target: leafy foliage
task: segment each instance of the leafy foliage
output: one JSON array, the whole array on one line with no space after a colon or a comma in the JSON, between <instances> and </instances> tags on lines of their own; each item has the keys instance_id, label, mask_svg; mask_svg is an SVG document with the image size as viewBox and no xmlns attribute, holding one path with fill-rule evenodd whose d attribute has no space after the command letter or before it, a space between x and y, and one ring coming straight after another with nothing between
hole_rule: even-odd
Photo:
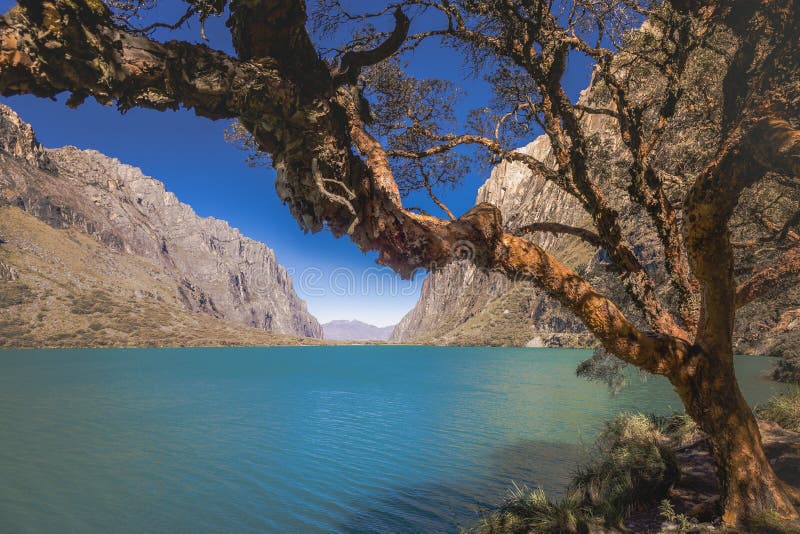
<instances>
[{"instance_id":1,"label":"leafy foliage","mask_svg":"<svg viewBox=\"0 0 800 534\"><path fill-rule=\"evenodd\" d=\"M577 375L592 381L597 381L606 384L612 394L616 394L622 391L626 385L627 381L625 373L628 364L611 354L601 347L595 350L591 357L579 364L576 371Z\"/></svg>"},{"instance_id":2,"label":"leafy foliage","mask_svg":"<svg viewBox=\"0 0 800 534\"><path fill-rule=\"evenodd\" d=\"M666 521L676 526L678 532L682 533L687 532L693 522L686 515L677 513L668 499L663 499L659 507L661 515Z\"/></svg>"}]
</instances>

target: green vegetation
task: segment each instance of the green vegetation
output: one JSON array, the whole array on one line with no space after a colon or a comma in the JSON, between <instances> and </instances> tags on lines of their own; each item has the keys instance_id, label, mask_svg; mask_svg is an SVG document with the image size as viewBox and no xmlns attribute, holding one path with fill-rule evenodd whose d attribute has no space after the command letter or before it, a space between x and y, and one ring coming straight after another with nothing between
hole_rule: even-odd
<instances>
[{"instance_id":1,"label":"green vegetation","mask_svg":"<svg viewBox=\"0 0 800 534\"><path fill-rule=\"evenodd\" d=\"M772 372L772 378L781 382L787 382L793 384L800 384L800 347L795 345L782 351L782 358L775 364L775 368Z\"/></svg>"},{"instance_id":2,"label":"green vegetation","mask_svg":"<svg viewBox=\"0 0 800 534\"><path fill-rule=\"evenodd\" d=\"M495 512L483 518L477 529L479 534L521 534L554 533L558 534L587 533L594 522L591 512L581 501L578 493L571 493L561 500L550 499L541 488L532 490L524 486L519 486L515 484L506 502Z\"/></svg>"},{"instance_id":3,"label":"green vegetation","mask_svg":"<svg viewBox=\"0 0 800 534\"><path fill-rule=\"evenodd\" d=\"M686 416L657 417L640 414L621 414L610 422L595 443L589 462L579 468L564 498L559 500L550 498L540 489L531 490L515 485L508 498L498 509L482 519L474 531L479 534L516 533L587 533L593 525L619 526L629 514L666 498L671 487L678 479L679 473L673 447L682 444L697 431Z\"/></svg>"},{"instance_id":4,"label":"green vegetation","mask_svg":"<svg viewBox=\"0 0 800 534\"><path fill-rule=\"evenodd\" d=\"M563 497L557 498L548 495L541 489L532 489L514 484L507 499L495 510L483 517L470 532L474 534L580 534L592 532L627 532L622 524L632 513L641 512L661 523L662 532L696 533L713 532L733 533L742 531L713 527L676 511L668 497L671 487L678 482L679 472L675 450L702 442L703 435L693 421L685 414L662 416L635 414L622 414L610 421L591 449L589 462L580 467ZM790 430L800 431L800 386L791 392L774 397L757 411L760 417L773 421ZM783 520L776 514L767 512L746 520L746 532L756 534L787 534L800 532L800 525Z\"/></svg>"},{"instance_id":5,"label":"green vegetation","mask_svg":"<svg viewBox=\"0 0 800 534\"><path fill-rule=\"evenodd\" d=\"M72 300L72 304L70 311L75 314L81 314L85 315L96 314L106 314L114 311L114 305L108 292L96 289L82 295L69 295Z\"/></svg>"},{"instance_id":6,"label":"green vegetation","mask_svg":"<svg viewBox=\"0 0 800 534\"><path fill-rule=\"evenodd\" d=\"M690 529L693 523L691 519L684 514L680 514L676 512L668 499L663 499L660 504L659 508L660 514L663 519L676 527L678 532L684 533Z\"/></svg>"},{"instance_id":7,"label":"green vegetation","mask_svg":"<svg viewBox=\"0 0 800 534\"><path fill-rule=\"evenodd\" d=\"M588 503L593 513L603 518L606 524L618 525L632 512L665 497L679 474L675 458L670 447L671 440L664 432L665 426L653 418L640 414L622 414L612 420L596 442L593 460L579 469L573 482L574 489L582 493L584 502Z\"/></svg>"},{"instance_id":8,"label":"green vegetation","mask_svg":"<svg viewBox=\"0 0 800 534\"><path fill-rule=\"evenodd\" d=\"M755 411L758 416L766 420L774 422L783 428L791 431L800 432L800 386L799 386L786 393L780 394L770 399L766 404L756 407Z\"/></svg>"}]
</instances>

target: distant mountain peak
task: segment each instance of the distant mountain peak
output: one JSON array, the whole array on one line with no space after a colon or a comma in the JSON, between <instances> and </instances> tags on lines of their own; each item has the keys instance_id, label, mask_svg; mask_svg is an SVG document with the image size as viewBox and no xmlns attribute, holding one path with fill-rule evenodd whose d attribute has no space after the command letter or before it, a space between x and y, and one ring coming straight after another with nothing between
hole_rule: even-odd
<instances>
[{"instance_id":1,"label":"distant mountain peak","mask_svg":"<svg viewBox=\"0 0 800 534\"><path fill-rule=\"evenodd\" d=\"M396 325L380 327L366 323L356 319L338 319L322 324L323 334L324 339L356 341L385 341L389 339Z\"/></svg>"}]
</instances>

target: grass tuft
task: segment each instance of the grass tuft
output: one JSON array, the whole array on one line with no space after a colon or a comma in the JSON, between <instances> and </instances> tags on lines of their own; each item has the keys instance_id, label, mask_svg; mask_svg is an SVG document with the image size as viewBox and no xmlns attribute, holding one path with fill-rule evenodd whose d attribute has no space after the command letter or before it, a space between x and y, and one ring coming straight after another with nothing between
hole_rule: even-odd
<instances>
[{"instance_id":1,"label":"grass tuft","mask_svg":"<svg viewBox=\"0 0 800 534\"><path fill-rule=\"evenodd\" d=\"M623 414L613 418L596 442L594 460L579 468L573 481L574 488L583 494L583 501L588 503L595 514L601 516L608 525L619 525L630 513L665 497L679 475L677 463L673 453L669 446L670 440L652 417L641 414Z\"/></svg>"},{"instance_id":2,"label":"grass tuft","mask_svg":"<svg viewBox=\"0 0 800 534\"><path fill-rule=\"evenodd\" d=\"M800 387L795 387L790 391L770 398L766 404L756 407L755 411L758 416L766 420L774 422L783 428L791 431L800 432Z\"/></svg>"},{"instance_id":3,"label":"grass tuft","mask_svg":"<svg viewBox=\"0 0 800 534\"><path fill-rule=\"evenodd\" d=\"M520 486L515 483L509 493L509 497L498 510L482 519L477 530L480 534L542 534L546 533L561 534L581 534L588 533L593 520L591 513L581 502L579 494L572 492L559 501L549 498L541 488L531 490L526 486Z\"/></svg>"}]
</instances>

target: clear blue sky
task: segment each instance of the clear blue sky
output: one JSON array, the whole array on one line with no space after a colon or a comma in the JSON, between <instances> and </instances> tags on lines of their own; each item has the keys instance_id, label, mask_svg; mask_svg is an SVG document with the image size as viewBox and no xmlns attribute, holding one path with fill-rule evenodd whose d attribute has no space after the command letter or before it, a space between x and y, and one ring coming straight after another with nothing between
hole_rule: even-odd
<instances>
[{"instance_id":1,"label":"clear blue sky","mask_svg":"<svg viewBox=\"0 0 800 534\"><path fill-rule=\"evenodd\" d=\"M64 106L66 96L53 101L26 96L1 98L34 127L41 143L49 147L68 145L94 149L142 169L144 173L160 180L184 202L192 206L198 214L224 219L250 237L264 242L274 249L280 262L293 274L296 290L308 303L309 309L321 322L353 318L381 326L395 323L416 304L423 275L412 281L405 281L375 263L376 254L364 254L346 239L334 239L327 231L305 235L274 193L274 170L267 168L249 168L244 161L245 153L224 141L223 134L229 122L204 119L184 110L162 112L134 109L122 116L115 108L102 106L90 99L75 111ZM483 106L490 96L484 81L467 76L468 69L452 52L430 43L409 56L411 70L417 77L434 76L459 82L465 94L458 111L465 113L470 109ZM446 192L447 204L457 215L472 207L478 187L487 179L486 173L469 175L455 190ZM229 36L223 19L217 18L206 24L211 46L232 53ZM588 81L589 65L582 63L570 69L571 94L575 95ZM184 3L163 0L151 16L173 21ZM171 33L168 37L199 41L199 28L195 25L187 29ZM0 9L5 13L15 2L0 0ZM377 2L366 1L359 2L373 10ZM416 25L432 24L432 20L415 20ZM419 205L426 201L414 197L412 204Z\"/></svg>"}]
</instances>

